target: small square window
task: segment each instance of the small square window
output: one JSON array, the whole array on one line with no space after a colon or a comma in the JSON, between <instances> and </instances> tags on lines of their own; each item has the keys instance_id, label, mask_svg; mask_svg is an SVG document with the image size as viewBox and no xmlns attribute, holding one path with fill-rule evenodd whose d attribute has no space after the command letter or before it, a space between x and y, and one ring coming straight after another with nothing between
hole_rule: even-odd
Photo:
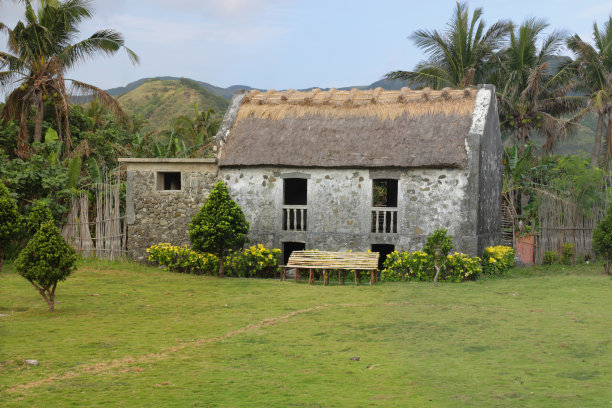
<instances>
[{"instance_id":1,"label":"small square window","mask_svg":"<svg viewBox=\"0 0 612 408\"><path fill-rule=\"evenodd\" d=\"M307 179L303 178L285 178L284 181L284 205L307 205Z\"/></svg>"},{"instance_id":2,"label":"small square window","mask_svg":"<svg viewBox=\"0 0 612 408\"><path fill-rule=\"evenodd\" d=\"M373 201L373 207L397 207L398 193L398 180L392 179L374 179L373 182L373 189L372 193Z\"/></svg>"},{"instance_id":3,"label":"small square window","mask_svg":"<svg viewBox=\"0 0 612 408\"><path fill-rule=\"evenodd\" d=\"M157 172L157 190L166 191L172 191L181 190L181 172Z\"/></svg>"}]
</instances>

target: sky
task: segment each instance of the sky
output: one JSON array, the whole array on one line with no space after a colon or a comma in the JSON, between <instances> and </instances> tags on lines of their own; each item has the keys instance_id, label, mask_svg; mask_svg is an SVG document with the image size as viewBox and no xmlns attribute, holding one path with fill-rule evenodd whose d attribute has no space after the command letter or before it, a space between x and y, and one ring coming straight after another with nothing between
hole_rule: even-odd
<instances>
[{"instance_id":1,"label":"sky","mask_svg":"<svg viewBox=\"0 0 612 408\"><path fill-rule=\"evenodd\" d=\"M140 56L140 65L132 65L125 52L109 57L100 57L86 62L68 73L67 77L90 83L104 89L121 86L144 77L167 76L186 77L220 86L243 85L266 89L297 89L311 87L338 87L367 85L380 79L389 71L408 70L424 58L423 52L414 46L408 37L417 29L444 29L455 7L455 0L161 0L93 0L94 17L79 26L83 39L100 29L113 28L124 35L127 46ZM602 26L612 12L612 1L596 0L489 0L469 1L470 10L482 6L487 26L498 20L509 19L518 24L530 17L544 18L550 25L549 30L562 30L590 38L594 21ZM13 0L0 0L0 21L12 28L23 15L23 5ZM6 50L6 36L0 33L0 48Z\"/></svg>"}]
</instances>

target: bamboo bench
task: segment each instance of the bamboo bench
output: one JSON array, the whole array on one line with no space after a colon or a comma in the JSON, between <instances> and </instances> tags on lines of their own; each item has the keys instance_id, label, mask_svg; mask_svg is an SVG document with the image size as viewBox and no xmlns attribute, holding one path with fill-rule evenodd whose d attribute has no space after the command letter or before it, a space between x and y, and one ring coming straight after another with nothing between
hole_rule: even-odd
<instances>
[{"instance_id":1,"label":"bamboo bench","mask_svg":"<svg viewBox=\"0 0 612 408\"><path fill-rule=\"evenodd\" d=\"M343 284L345 277L341 271L348 270L354 272L355 284L357 284L358 277L361 282L360 271L370 271L370 285L377 282L376 272L378 268L379 252L334 252L307 250L292 252L286 265L281 267L281 272L280 281L285 280L286 269L291 268L296 268L295 281L300 280L300 269L310 269L309 284L314 283L314 269L322 270L325 286L329 280L328 270L338 270L338 276L339 284Z\"/></svg>"}]
</instances>

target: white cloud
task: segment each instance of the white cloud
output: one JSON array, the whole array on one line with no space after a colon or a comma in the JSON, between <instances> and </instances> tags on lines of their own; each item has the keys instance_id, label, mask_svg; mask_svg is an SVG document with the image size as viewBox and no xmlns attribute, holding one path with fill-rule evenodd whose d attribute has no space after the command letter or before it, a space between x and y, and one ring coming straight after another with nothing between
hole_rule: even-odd
<instances>
[{"instance_id":1,"label":"white cloud","mask_svg":"<svg viewBox=\"0 0 612 408\"><path fill-rule=\"evenodd\" d=\"M270 7L291 2L291 0L172 0L172 8L199 13L206 16L214 15L220 17L234 18L247 16L250 17L254 14L258 14L265 11ZM149 4L154 3L166 7L168 6L168 0L149 0L145 3Z\"/></svg>"},{"instance_id":2,"label":"white cloud","mask_svg":"<svg viewBox=\"0 0 612 408\"><path fill-rule=\"evenodd\" d=\"M583 9L578 13L578 17L583 18L589 18L593 20L600 20L607 19L611 15L612 11L612 1L607 1L600 4Z\"/></svg>"},{"instance_id":3,"label":"white cloud","mask_svg":"<svg viewBox=\"0 0 612 408\"><path fill-rule=\"evenodd\" d=\"M179 49L183 43L192 41L212 43L223 45L245 45L265 42L281 35L284 30L275 27L254 25L232 25L208 22L198 23L175 22L159 18L151 18L128 15L121 15L114 19L115 29L123 33L127 41L131 44L142 43L160 46L173 46Z\"/></svg>"}]
</instances>

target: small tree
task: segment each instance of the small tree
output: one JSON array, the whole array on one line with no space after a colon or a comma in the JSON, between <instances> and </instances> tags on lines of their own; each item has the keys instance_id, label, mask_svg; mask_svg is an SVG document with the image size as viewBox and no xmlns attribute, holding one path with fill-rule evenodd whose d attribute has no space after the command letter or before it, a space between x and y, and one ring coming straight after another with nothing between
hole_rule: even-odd
<instances>
[{"instance_id":1,"label":"small tree","mask_svg":"<svg viewBox=\"0 0 612 408\"><path fill-rule=\"evenodd\" d=\"M436 273L434 277L434 286L436 286L438 277L441 269L446 263L448 253L452 250L453 246L452 241L452 236L447 235L447 230L443 228L435 230L432 234L428 236L424 250L433 260Z\"/></svg>"},{"instance_id":2,"label":"small tree","mask_svg":"<svg viewBox=\"0 0 612 408\"><path fill-rule=\"evenodd\" d=\"M7 247L10 241L19 230L20 224L20 219L16 203L10 196L8 190L4 184L0 181L0 270L1 272L3 258Z\"/></svg>"},{"instance_id":3,"label":"small tree","mask_svg":"<svg viewBox=\"0 0 612 408\"><path fill-rule=\"evenodd\" d=\"M36 200L30 212L27 216L26 221L27 230L30 237L34 236L44 222L49 221L53 222L53 216L48 206L45 201Z\"/></svg>"},{"instance_id":4,"label":"small tree","mask_svg":"<svg viewBox=\"0 0 612 408\"><path fill-rule=\"evenodd\" d=\"M609 207L605 218L598 224L593 233L593 248L596 253L604 257L605 263L605 270L606 274L610 275L610 266L612 259L612 206Z\"/></svg>"},{"instance_id":5,"label":"small tree","mask_svg":"<svg viewBox=\"0 0 612 408\"><path fill-rule=\"evenodd\" d=\"M219 276L224 278L224 258L228 253L230 249L242 247L246 241L249 225L245 218L244 214L238 204L232 200L224 183L220 180L214 187L205 203L191 221L189 225L189 235L192 246L195 250L215 254L219 259Z\"/></svg>"},{"instance_id":6,"label":"small tree","mask_svg":"<svg viewBox=\"0 0 612 408\"><path fill-rule=\"evenodd\" d=\"M39 292L48 305L50 311L54 311L55 291L58 282L66 279L75 269L76 258L76 252L62 237L58 228L50 221L44 221L39 230L20 253L14 264L19 274L29 281Z\"/></svg>"}]
</instances>

